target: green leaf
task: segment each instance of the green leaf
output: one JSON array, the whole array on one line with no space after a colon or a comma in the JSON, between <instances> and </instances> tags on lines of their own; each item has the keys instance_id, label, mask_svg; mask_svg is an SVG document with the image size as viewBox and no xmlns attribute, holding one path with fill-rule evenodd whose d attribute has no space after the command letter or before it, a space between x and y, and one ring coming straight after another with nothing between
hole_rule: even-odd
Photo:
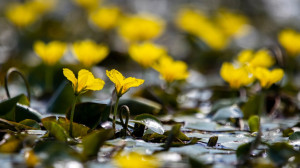
<instances>
[{"instance_id":1,"label":"green leaf","mask_svg":"<svg viewBox=\"0 0 300 168\"><path fill-rule=\"evenodd\" d=\"M289 140L294 141L299 140L300 138L300 132L298 131L296 132L295 132L289 136Z\"/></svg>"},{"instance_id":2,"label":"green leaf","mask_svg":"<svg viewBox=\"0 0 300 168\"><path fill-rule=\"evenodd\" d=\"M147 99L141 98L135 98L131 99L121 99L119 103L119 109L122 105L126 105L128 106L130 110L130 114L133 115L139 115L144 113L151 114L156 114L160 112L162 108L161 105L153 101Z\"/></svg>"},{"instance_id":3,"label":"green leaf","mask_svg":"<svg viewBox=\"0 0 300 168\"><path fill-rule=\"evenodd\" d=\"M12 121L17 121L15 120L16 116L15 112L17 104L17 103L25 105L29 105L29 102L27 98L24 94L21 94L17 96L3 101L0 104L0 117L4 119Z\"/></svg>"},{"instance_id":4,"label":"green leaf","mask_svg":"<svg viewBox=\"0 0 300 168\"><path fill-rule=\"evenodd\" d=\"M37 128L29 126L19 123L12 121L10 121L0 118L0 128L3 129L8 129L14 131L30 130L34 130L37 129Z\"/></svg>"},{"instance_id":5,"label":"green leaf","mask_svg":"<svg viewBox=\"0 0 300 168\"><path fill-rule=\"evenodd\" d=\"M238 147L236 153L238 161L239 160L248 160L247 156L248 157L249 157L249 153L251 149L252 142L247 143L243 144Z\"/></svg>"},{"instance_id":6,"label":"green leaf","mask_svg":"<svg viewBox=\"0 0 300 168\"><path fill-rule=\"evenodd\" d=\"M47 112L52 113L62 114L66 114L67 110L69 109L72 104L75 97L73 89L71 85L65 81L60 84L60 85L56 90L53 95L49 101L47 109Z\"/></svg>"},{"instance_id":7,"label":"green leaf","mask_svg":"<svg viewBox=\"0 0 300 168\"><path fill-rule=\"evenodd\" d=\"M172 144L178 136L180 132L181 125L179 124L177 124L173 126L166 140L164 147L165 150L169 150L169 149L172 145Z\"/></svg>"},{"instance_id":8,"label":"green leaf","mask_svg":"<svg viewBox=\"0 0 300 168\"><path fill-rule=\"evenodd\" d=\"M83 137L82 141L83 149L82 153L85 158L93 157L97 156L99 149L104 143L107 140L113 137L114 133L113 129L101 129L103 130L98 130L91 133L84 137Z\"/></svg>"},{"instance_id":9,"label":"green leaf","mask_svg":"<svg viewBox=\"0 0 300 168\"><path fill-rule=\"evenodd\" d=\"M39 112L32 108L25 105L17 104L15 111L15 121L18 122L19 122L26 119L31 119L36 121L39 122L41 121L42 116Z\"/></svg>"},{"instance_id":10,"label":"green leaf","mask_svg":"<svg viewBox=\"0 0 300 168\"><path fill-rule=\"evenodd\" d=\"M22 147L22 139L20 139L14 136L10 135L8 138L4 139L2 144L0 146L0 152L3 153L15 153L20 151Z\"/></svg>"},{"instance_id":11,"label":"green leaf","mask_svg":"<svg viewBox=\"0 0 300 168\"><path fill-rule=\"evenodd\" d=\"M273 162L274 162L280 167L284 165L288 162L289 158L290 158L297 155L299 158L299 152L295 151L292 146L284 142L277 142L279 143L275 143L269 146L269 150L267 151L268 155Z\"/></svg>"},{"instance_id":12,"label":"green leaf","mask_svg":"<svg viewBox=\"0 0 300 168\"><path fill-rule=\"evenodd\" d=\"M74 113L74 117L73 121L77 123L83 124L89 127L89 128L93 128L101 121L103 122L108 120L109 116L109 106L106 104L94 102L84 102L86 103L81 103L76 105ZM66 115L68 119L70 118L71 108Z\"/></svg>"},{"instance_id":13,"label":"green leaf","mask_svg":"<svg viewBox=\"0 0 300 168\"><path fill-rule=\"evenodd\" d=\"M163 134L164 133L164 129L162 123L157 118L152 115L148 114L142 114L137 116L133 119L135 120L131 120L132 122L144 125L153 131L159 134Z\"/></svg>"},{"instance_id":14,"label":"green leaf","mask_svg":"<svg viewBox=\"0 0 300 168\"><path fill-rule=\"evenodd\" d=\"M42 119L43 126L45 127L50 134L50 135L54 136L57 140L65 142L67 142L71 141L72 143L72 139L64 128L56 122L54 121L50 121Z\"/></svg>"},{"instance_id":15,"label":"green leaf","mask_svg":"<svg viewBox=\"0 0 300 168\"><path fill-rule=\"evenodd\" d=\"M236 105L231 105L233 106L225 107L224 107L220 109L213 115L212 120L216 121L221 120L226 120L232 118L243 118L243 113L240 108Z\"/></svg>"},{"instance_id":16,"label":"green leaf","mask_svg":"<svg viewBox=\"0 0 300 168\"><path fill-rule=\"evenodd\" d=\"M20 122L19 123L24 125L38 129L41 129L39 123L34 120L28 119L26 119Z\"/></svg>"},{"instance_id":17,"label":"green leaf","mask_svg":"<svg viewBox=\"0 0 300 168\"><path fill-rule=\"evenodd\" d=\"M91 129L89 128L84 125L73 122L73 127L72 131L73 131L72 133L73 137L81 137L87 135L89 130ZM70 121L63 117L59 117L58 120L58 124L62 126L67 132L69 132L70 122Z\"/></svg>"},{"instance_id":18,"label":"green leaf","mask_svg":"<svg viewBox=\"0 0 300 168\"><path fill-rule=\"evenodd\" d=\"M249 127L251 132L258 132L260 127L260 120L259 116L255 115L251 116L248 120Z\"/></svg>"}]
</instances>

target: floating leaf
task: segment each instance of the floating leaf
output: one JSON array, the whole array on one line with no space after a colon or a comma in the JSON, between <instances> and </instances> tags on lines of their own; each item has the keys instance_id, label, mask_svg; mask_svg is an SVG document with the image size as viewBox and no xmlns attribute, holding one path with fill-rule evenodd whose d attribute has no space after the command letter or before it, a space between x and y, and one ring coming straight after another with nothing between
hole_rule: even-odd
<instances>
[{"instance_id":1,"label":"floating leaf","mask_svg":"<svg viewBox=\"0 0 300 168\"><path fill-rule=\"evenodd\" d=\"M14 131L28 130L32 130L37 129L37 128L29 126L19 123L11 121L10 121L0 118L0 128L4 129L8 129Z\"/></svg>"},{"instance_id":2,"label":"floating leaf","mask_svg":"<svg viewBox=\"0 0 300 168\"><path fill-rule=\"evenodd\" d=\"M81 137L87 135L89 130L91 129L89 128L84 125L73 122L72 136L75 137ZM58 120L58 124L62 126L68 133L69 131L70 123L67 119L63 117L59 117Z\"/></svg>"},{"instance_id":3,"label":"floating leaf","mask_svg":"<svg viewBox=\"0 0 300 168\"><path fill-rule=\"evenodd\" d=\"M87 102L83 103L77 104L75 108L73 121L77 123L83 124L89 127L89 128L93 128L101 121L103 122L108 120L109 116L109 106L106 104L94 102ZM70 117L70 109L66 115L69 120Z\"/></svg>"},{"instance_id":4,"label":"floating leaf","mask_svg":"<svg viewBox=\"0 0 300 168\"><path fill-rule=\"evenodd\" d=\"M47 112L51 113L64 114L65 114L72 104L75 97L74 92L71 85L65 81L60 84L60 85L56 90L53 95L49 101L47 109Z\"/></svg>"},{"instance_id":5,"label":"floating leaf","mask_svg":"<svg viewBox=\"0 0 300 168\"><path fill-rule=\"evenodd\" d=\"M216 121L221 120L226 120L232 118L243 118L243 113L240 108L236 105L231 105L233 106L225 107L224 107L220 109L213 115L212 120Z\"/></svg>"},{"instance_id":6,"label":"floating leaf","mask_svg":"<svg viewBox=\"0 0 300 168\"><path fill-rule=\"evenodd\" d=\"M34 120L28 119L26 119L20 122L19 123L33 128L40 129L41 129L39 123Z\"/></svg>"},{"instance_id":7,"label":"floating leaf","mask_svg":"<svg viewBox=\"0 0 300 168\"><path fill-rule=\"evenodd\" d=\"M25 105L29 105L29 102L27 98L24 94L21 94L17 96L3 101L0 104L0 109L1 109L0 113L0 117L7 120L14 121L15 121L16 116L15 111L17 103Z\"/></svg>"},{"instance_id":8,"label":"floating leaf","mask_svg":"<svg viewBox=\"0 0 300 168\"><path fill-rule=\"evenodd\" d=\"M258 132L260 127L260 120L259 116L255 115L251 116L248 120L249 127L251 132Z\"/></svg>"},{"instance_id":9,"label":"floating leaf","mask_svg":"<svg viewBox=\"0 0 300 168\"><path fill-rule=\"evenodd\" d=\"M163 126L161 122L157 118L152 115L148 114L142 114L137 116L133 119L135 120L131 120L132 122L145 125L146 127L159 134L163 134L164 132Z\"/></svg>"},{"instance_id":10,"label":"floating leaf","mask_svg":"<svg viewBox=\"0 0 300 168\"><path fill-rule=\"evenodd\" d=\"M113 137L114 133L113 129L101 129L103 130L98 130L91 133L84 137L83 137L82 141L83 149L82 153L86 158L91 157L97 156L99 149L104 143L107 140Z\"/></svg>"},{"instance_id":11,"label":"floating leaf","mask_svg":"<svg viewBox=\"0 0 300 168\"><path fill-rule=\"evenodd\" d=\"M296 132L295 132L289 136L289 140L293 141L300 140L300 132L298 131Z\"/></svg>"},{"instance_id":12,"label":"floating leaf","mask_svg":"<svg viewBox=\"0 0 300 168\"><path fill-rule=\"evenodd\" d=\"M22 144L24 136L17 136L19 137L9 134L5 134L8 136L5 136L0 145L0 152L3 153L15 153L20 151L22 147Z\"/></svg>"},{"instance_id":13,"label":"floating leaf","mask_svg":"<svg viewBox=\"0 0 300 168\"><path fill-rule=\"evenodd\" d=\"M43 126L49 131L50 135L54 136L57 140L65 142L72 141L72 139L68 134L66 130L60 125L57 122L53 121L42 120Z\"/></svg>"},{"instance_id":14,"label":"floating leaf","mask_svg":"<svg viewBox=\"0 0 300 168\"><path fill-rule=\"evenodd\" d=\"M274 162L280 167L284 165L288 162L289 158L290 158L297 155L299 158L299 152L295 151L292 146L284 142L279 142L281 143L275 143L269 146L269 150L267 151L268 155L273 162Z\"/></svg>"}]
</instances>

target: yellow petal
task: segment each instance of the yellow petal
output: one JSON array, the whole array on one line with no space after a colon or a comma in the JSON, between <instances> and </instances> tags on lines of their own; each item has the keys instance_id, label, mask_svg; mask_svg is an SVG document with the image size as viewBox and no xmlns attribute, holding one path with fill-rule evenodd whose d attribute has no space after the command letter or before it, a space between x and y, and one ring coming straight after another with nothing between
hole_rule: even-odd
<instances>
[{"instance_id":1,"label":"yellow petal","mask_svg":"<svg viewBox=\"0 0 300 168\"><path fill-rule=\"evenodd\" d=\"M87 71L89 70L83 69L79 71L78 74L78 83L77 92L81 92L84 88L85 90L86 84L90 75L92 75L91 72Z\"/></svg>"},{"instance_id":2,"label":"yellow petal","mask_svg":"<svg viewBox=\"0 0 300 168\"><path fill-rule=\"evenodd\" d=\"M117 92L119 92L122 86L122 84L124 80L125 77L118 71L114 69L110 70L112 71L108 71L107 69L106 74L113 83L114 83L117 90Z\"/></svg>"},{"instance_id":3,"label":"yellow petal","mask_svg":"<svg viewBox=\"0 0 300 168\"><path fill-rule=\"evenodd\" d=\"M97 78L95 80L94 76L90 76L88 79L87 83L86 84L86 89L88 90L92 90L96 91L97 90L101 90L104 86L105 82L101 79Z\"/></svg>"},{"instance_id":4,"label":"yellow petal","mask_svg":"<svg viewBox=\"0 0 300 168\"><path fill-rule=\"evenodd\" d=\"M123 94L127 91L132 87L137 87L144 83L144 80L140 79L132 78L134 77L128 77L130 78L126 78L124 81L123 85L122 94Z\"/></svg>"},{"instance_id":5,"label":"yellow petal","mask_svg":"<svg viewBox=\"0 0 300 168\"><path fill-rule=\"evenodd\" d=\"M77 80L74 74L71 70L67 68L63 68L63 73L66 78L70 81L72 82L73 86L75 86L75 88L77 84Z\"/></svg>"}]
</instances>

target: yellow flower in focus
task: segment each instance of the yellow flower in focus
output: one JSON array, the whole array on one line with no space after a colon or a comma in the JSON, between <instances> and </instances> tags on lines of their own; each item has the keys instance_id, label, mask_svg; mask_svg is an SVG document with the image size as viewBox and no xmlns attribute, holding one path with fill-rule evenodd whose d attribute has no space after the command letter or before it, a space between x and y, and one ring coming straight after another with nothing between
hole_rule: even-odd
<instances>
[{"instance_id":1,"label":"yellow flower in focus","mask_svg":"<svg viewBox=\"0 0 300 168\"><path fill-rule=\"evenodd\" d=\"M221 27L222 31L229 37L243 35L246 33L245 25L248 24L248 20L245 16L240 14L232 13L224 9L221 9L218 13L216 19L217 24Z\"/></svg>"},{"instance_id":2,"label":"yellow flower in focus","mask_svg":"<svg viewBox=\"0 0 300 168\"><path fill-rule=\"evenodd\" d=\"M143 42L145 43L137 44L132 44L129 49L129 54L133 60L137 62L145 68L147 68L151 66L162 56L166 54L166 49L161 46L153 44L155 43L147 42Z\"/></svg>"},{"instance_id":3,"label":"yellow flower in focus","mask_svg":"<svg viewBox=\"0 0 300 168\"><path fill-rule=\"evenodd\" d=\"M221 68L220 73L221 77L227 82L229 83L231 88L237 89L241 87L242 86L246 86L250 84L254 81L254 79L253 75L249 74L249 73L245 67L240 67L236 68L233 64L226 62L224 62Z\"/></svg>"},{"instance_id":4,"label":"yellow flower in focus","mask_svg":"<svg viewBox=\"0 0 300 168\"><path fill-rule=\"evenodd\" d=\"M172 82L175 80L185 80L189 75L188 68L186 63L182 61L176 61L171 58L172 57L164 56L158 62L158 63L153 65L153 68L160 73L160 78L164 79L167 82Z\"/></svg>"},{"instance_id":5,"label":"yellow flower in focus","mask_svg":"<svg viewBox=\"0 0 300 168\"><path fill-rule=\"evenodd\" d=\"M280 32L278 36L278 39L280 43L283 47L288 53L291 56L297 56L300 52L300 33L295 31L296 30L289 29L285 29Z\"/></svg>"},{"instance_id":6,"label":"yellow flower in focus","mask_svg":"<svg viewBox=\"0 0 300 168\"><path fill-rule=\"evenodd\" d=\"M130 16L123 19L120 23L119 29L119 33L126 41L131 42L144 41L153 39L161 35L164 30L164 23L162 20L150 15L136 15L134 16Z\"/></svg>"},{"instance_id":7,"label":"yellow flower in focus","mask_svg":"<svg viewBox=\"0 0 300 168\"><path fill-rule=\"evenodd\" d=\"M80 41L76 42L72 45L73 51L74 54L81 64L82 63L84 66L89 67L90 67L98 63L107 57L109 50L107 46L100 44L98 44L91 40L83 40L85 41Z\"/></svg>"},{"instance_id":8,"label":"yellow flower in focus","mask_svg":"<svg viewBox=\"0 0 300 168\"><path fill-rule=\"evenodd\" d=\"M144 83L144 81L143 79L139 79L132 77L125 78L120 72L114 69L113 69L110 71L106 70L106 74L109 78L115 85L116 92L118 96L119 97L120 97L125 93L132 87L137 87Z\"/></svg>"},{"instance_id":9,"label":"yellow flower in focus","mask_svg":"<svg viewBox=\"0 0 300 168\"><path fill-rule=\"evenodd\" d=\"M71 81L74 91L75 95L77 96L84 93L89 90L97 91L102 89L105 83L102 79L98 78L95 78L91 72L85 69L80 70L78 73L78 79L76 78L74 74L71 70L67 68L63 68L63 73L66 78L70 81Z\"/></svg>"},{"instance_id":10,"label":"yellow flower in focus","mask_svg":"<svg viewBox=\"0 0 300 168\"><path fill-rule=\"evenodd\" d=\"M283 77L284 76L284 72L283 70L278 68L278 69L269 70L265 68L263 68L259 67L255 69L254 74L254 75L260 82L261 87L266 88L268 88L273 84L280 81Z\"/></svg>"},{"instance_id":11,"label":"yellow flower in focus","mask_svg":"<svg viewBox=\"0 0 300 168\"><path fill-rule=\"evenodd\" d=\"M100 29L107 30L114 28L117 24L119 20L120 16L121 13L119 8L117 7L102 7L98 9L90 14L89 17L93 24L100 28Z\"/></svg>"},{"instance_id":12,"label":"yellow flower in focus","mask_svg":"<svg viewBox=\"0 0 300 168\"><path fill-rule=\"evenodd\" d=\"M256 52L252 51L254 50L244 50L240 52L237 59L239 63L240 63L243 65L247 65L251 68L261 67L265 67L267 68L273 66L275 62L274 58L270 55L270 53L267 49L263 49L259 50Z\"/></svg>"},{"instance_id":13,"label":"yellow flower in focus","mask_svg":"<svg viewBox=\"0 0 300 168\"><path fill-rule=\"evenodd\" d=\"M25 27L31 24L37 20L38 16L35 10L34 11L31 7L24 4L15 3L7 7L6 11L6 15L10 22L11 22L15 25L19 27Z\"/></svg>"},{"instance_id":14,"label":"yellow flower in focus","mask_svg":"<svg viewBox=\"0 0 300 168\"><path fill-rule=\"evenodd\" d=\"M56 41L48 42L50 43L46 44L41 41L36 41L38 42L35 42L33 47L35 52L43 61L45 63L48 65L53 65L59 61L64 54L66 50L66 44L62 42Z\"/></svg>"},{"instance_id":15,"label":"yellow flower in focus","mask_svg":"<svg viewBox=\"0 0 300 168\"><path fill-rule=\"evenodd\" d=\"M160 165L156 158L152 156L143 155L138 153L132 152L128 154L123 156L117 155L114 159L115 164L120 168L158 168Z\"/></svg>"},{"instance_id":16,"label":"yellow flower in focus","mask_svg":"<svg viewBox=\"0 0 300 168\"><path fill-rule=\"evenodd\" d=\"M97 8L101 1L102 0L73 0L77 5L89 11L91 11Z\"/></svg>"}]
</instances>

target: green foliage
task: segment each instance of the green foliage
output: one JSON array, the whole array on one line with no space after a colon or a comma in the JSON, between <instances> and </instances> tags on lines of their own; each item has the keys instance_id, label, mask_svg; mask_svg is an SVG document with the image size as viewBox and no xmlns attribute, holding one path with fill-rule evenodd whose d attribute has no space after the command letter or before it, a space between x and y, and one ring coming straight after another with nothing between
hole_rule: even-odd
<instances>
[{"instance_id":1,"label":"green foliage","mask_svg":"<svg viewBox=\"0 0 300 168\"><path fill-rule=\"evenodd\" d=\"M259 116L255 115L251 116L248 120L249 127L251 132L258 132L260 127L260 120Z\"/></svg>"}]
</instances>

